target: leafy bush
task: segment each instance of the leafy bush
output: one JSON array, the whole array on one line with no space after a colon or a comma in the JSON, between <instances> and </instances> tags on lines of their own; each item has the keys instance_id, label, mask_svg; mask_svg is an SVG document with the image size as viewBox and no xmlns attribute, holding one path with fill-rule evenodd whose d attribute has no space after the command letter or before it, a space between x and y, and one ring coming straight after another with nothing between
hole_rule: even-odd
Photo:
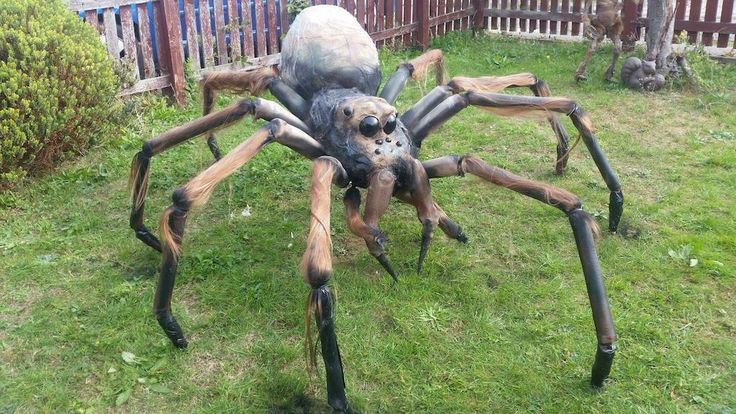
<instances>
[{"instance_id":1,"label":"leafy bush","mask_svg":"<svg viewBox=\"0 0 736 414\"><path fill-rule=\"evenodd\" d=\"M94 30L86 25L59 0L1 0L0 5L0 158L0 188L16 181L28 172L51 167L67 155L82 153L107 132L116 116L118 106L115 102L117 83L105 50Z\"/></svg>"}]
</instances>

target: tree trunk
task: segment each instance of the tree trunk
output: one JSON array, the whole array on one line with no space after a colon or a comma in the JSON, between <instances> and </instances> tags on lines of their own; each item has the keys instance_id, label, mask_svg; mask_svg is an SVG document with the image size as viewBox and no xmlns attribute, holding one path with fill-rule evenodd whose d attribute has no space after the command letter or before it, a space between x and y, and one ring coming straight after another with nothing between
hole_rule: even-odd
<instances>
[{"instance_id":1,"label":"tree trunk","mask_svg":"<svg viewBox=\"0 0 736 414\"><path fill-rule=\"evenodd\" d=\"M648 24L646 36L647 50L646 61L656 61L656 67L658 72L666 74L670 72L671 59L668 59L672 52L672 44L674 28L675 0L648 0Z\"/></svg>"}]
</instances>

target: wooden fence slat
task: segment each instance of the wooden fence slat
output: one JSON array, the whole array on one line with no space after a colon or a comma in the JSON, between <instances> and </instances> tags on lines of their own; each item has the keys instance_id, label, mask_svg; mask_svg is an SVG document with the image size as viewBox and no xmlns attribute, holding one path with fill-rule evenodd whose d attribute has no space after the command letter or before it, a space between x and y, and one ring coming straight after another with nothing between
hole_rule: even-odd
<instances>
[{"instance_id":1,"label":"wooden fence slat","mask_svg":"<svg viewBox=\"0 0 736 414\"><path fill-rule=\"evenodd\" d=\"M356 18L359 24L365 29L366 29L365 11L366 4L365 6L365 0L357 0L357 13Z\"/></svg>"},{"instance_id":2,"label":"wooden fence slat","mask_svg":"<svg viewBox=\"0 0 736 414\"><path fill-rule=\"evenodd\" d=\"M269 54L273 54L278 53L278 39L276 19L276 9L275 0L267 0L268 31L268 38Z\"/></svg>"},{"instance_id":3,"label":"wooden fence slat","mask_svg":"<svg viewBox=\"0 0 736 414\"><path fill-rule=\"evenodd\" d=\"M200 23L204 63L203 67L205 68L214 66L214 58L212 34L211 19L208 0L199 0Z\"/></svg>"},{"instance_id":4,"label":"wooden fence slat","mask_svg":"<svg viewBox=\"0 0 736 414\"><path fill-rule=\"evenodd\" d=\"M494 30L499 30L499 19L495 17L491 17L493 18L490 18L491 22L491 29ZM493 9L497 8L499 4L499 0L491 0L491 5L489 6ZM451 28L447 29L451 31Z\"/></svg>"},{"instance_id":5,"label":"wooden fence slat","mask_svg":"<svg viewBox=\"0 0 736 414\"><path fill-rule=\"evenodd\" d=\"M538 22L540 31L542 33L547 33L548 26L548 22L546 19L540 18ZM548 1L550 0L539 0L539 8L540 12L544 12L544 13L548 12Z\"/></svg>"},{"instance_id":6,"label":"wooden fence slat","mask_svg":"<svg viewBox=\"0 0 736 414\"><path fill-rule=\"evenodd\" d=\"M157 44L157 48L159 52L159 62L162 72L169 75L174 98L179 105L183 105L187 101L184 92L186 82L184 77L183 56L183 52L178 10L178 2L175 0L160 0L154 3L154 19L156 28Z\"/></svg>"},{"instance_id":7,"label":"wooden fence slat","mask_svg":"<svg viewBox=\"0 0 736 414\"><path fill-rule=\"evenodd\" d=\"M552 34L557 34L558 32L557 21L550 18L548 22L549 26L549 33ZM552 13L558 13L559 11L559 1L557 0L551 0L550 9L548 10Z\"/></svg>"},{"instance_id":8,"label":"wooden fence slat","mask_svg":"<svg viewBox=\"0 0 736 414\"><path fill-rule=\"evenodd\" d=\"M148 2L149 0L68 0L68 8L73 11L79 11L96 9L113 8L125 5L130 5Z\"/></svg>"},{"instance_id":9,"label":"wooden fence slat","mask_svg":"<svg viewBox=\"0 0 736 414\"><path fill-rule=\"evenodd\" d=\"M257 47L256 56L263 56L267 55L264 15L263 0L254 0L255 10L255 32Z\"/></svg>"},{"instance_id":10,"label":"wooden fence slat","mask_svg":"<svg viewBox=\"0 0 736 414\"><path fill-rule=\"evenodd\" d=\"M403 22L402 26L406 26L412 24L413 14L413 9L411 0L404 0ZM412 43L412 36L411 31L403 36L403 45L408 48Z\"/></svg>"},{"instance_id":11,"label":"wooden fence slat","mask_svg":"<svg viewBox=\"0 0 736 414\"><path fill-rule=\"evenodd\" d=\"M734 1L725 0L722 6L721 16L720 21L723 23L730 23L732 20ZM722 48L728 47L729 39L729 34L725 33L719 33L717 47ZM733 47L736 47L736 42L735 40Z\"/></svg>"},{"instance_id":12,"label":"wooden fence slat","mask_svg":"<svg viewBox=\"0 0 736 414\"><path fill-rule=\"evenodd\" d=\"M514 32L516 32L517 24L517 19L513 18L509 20L509 31ZM518 0L510 0L510 5L509 5L511 10L517 10L518 8Z\"/></svg>"},{"instance_id":13,"label":"wooden fence slat","mask_svg":"<svg viewBox=\"0 0 736 414\"><path fill-rule=\"evenodd\" d=\"M114 59L119 58L118 44L117 29L115 19L115 13L113 8L107 8L103 10L103 21L106 45L109 56Z\"/></svg>"},{"instance_id":14,"label":"wooden fence slat","mask_svg":"<svg viewBox=\"0 0 736 414\"><path fill-rule=\"evenodd\" d=\"M499 20L499 26L500 30L504 31L508 31L509 27L509 23L508 18L502 18L500 19ZM500 9L504 10L508 10L509 9L508 4L509 4L509 0L500 0Z\"/></svg>"},{"instance_id":15,"label":"wooden fence slat","mask_svg":"<svg viewBox=\"0 0 736 414\"><path fill-rule=\"evenodd\" d=\"M694 22L700 21L701 0L691 0L691 7L688 20ZM698 32L692 32L688 31L688 36L689 42L693 44L697 42L697 38Z\"/></svg>"},{"instance_id":16,"label":"wooden fence slat","mask_svg":"<svg viewBox=\"0 0 736 414\"><path fill-rule=\"evenodd\" d=\"M377 31L383 31L384 27L385 13L385 0L376 0L376 25ZM435 2L435 5L437 0L429 0Z\"/></svg>"},{"instance_id":17,"label":"wooden fence slat","mask_svg":"<svg viewBox=\"0 0 736 414\"><path fill-rule=\"evenodd\" d=\"M677 0L676 7L675 20L683 20L685 15L687 4L689 0ZM679 36L682 31L680 30L675 30L674 34L676 35L674 36Z\"/></svg>"},{"instance_id":18,"label":"wooden fence slat","mask_svg":"<svg viewBox=\"0 0 736 414\"><path fill-rule=\"evenodd\" d=\"M395 11L395 27L399 28L403 26L403 16L404 0L396 0L395 5L396 10ZM402 39L398 37L394 37L393 41L395 45L398 45L401 40Z\"/></svg>"},{"instance_id":19,"label":"wooden fence slat","mask_svg":"<svg viewBox=\"0 0 736 414\"><path fill-rule=\"evenodd\" d=\"M279 1L279 5L280 9L279 14L281 17L281 34L284 34L289 31L289 13L286 9L286 5L287 7L286 1L281 0L283 1ZM345 8L353 15L353 10L350 10L350 6L354 2L351 0L347 0L348 7ZM243 7L244 9L247 7ZM250 13L247 14L250 15Z\"/></svg>"},{"instance_id":20,"label":"wooden fence slat","mask_svg":"<svg viewBox=\"0 0 736 414\"><path fill-rule=\"evenodd\" d=\"M372 33L376 31L375 26L376 17L375 14L375 4L376 0L366 0L366 14L367 32ZM424 0L422 1L428 1Z\"/></svg>"},{"instance_id":21,"label":"wooden fence slat","mask_svg":"<svg viewBox=\"0 0 736 414\"><path fill-rule=\"evenodd\" d=\"M240 24L237 4L237 0L228 0L228 22L227 26L229 30L231 62L236 62L240 56L242 56L240 37Z\"/></svg>"},{"instance_id":22,"label":"wooden fence slat","mask_svg":"<svg viewBox=\"0 0 736 414\"><path fill-rule=\"evenodd\" d=\"M141 78L138 69L138 60L134 27L132 16L131 5L125 5L120 7L120 16L124 47L126 59L133 63L133 72L136 78Z\"/></svg>"},{"instance_id":23,"label":"wooden fence slat","mask_svg":"<svg viewBox=\"0 0 736 414\"><path fill-rule=\"evenodd\" d=\"M562 0L561 5L561 12L564 13L570 13L570 0ZM569 26L568 22L564 21L560 23L560 34L565 35L567 35L569 30Z\"/></svg>"},{"instance_id":24,"label":"wooden fence slat","mask_svg":"<svg viewBox=\"0 0 736 414\"><path fill-rule=\"evenodd\" d=\"M524 33L527 32L528 28L528 19L519 19L519 28L520 32ZM528 10L529 4L528 6L529 1L527 0L520 0L519 3L519 10Z\"/></svg>"},{"instance_id":25,"label":"wooden fence slat","mask_svg":"<svg viewBox=\"0 0 736 414\"><path fill-rule=\"evenodd\" d=\"M706 6L705 10L704 21L709 22L715 22L719 0L707 0ZM713 42L713 33L707 32L702 34L702 43L706 46L711 46Z\"/></svg>"},{"instance_id":26,"label":"wooden fence slat","mask_svg":"<svg viewBox=\"0 0 736 414\"><path fill-rule=\"evenodd\" d=\"M225 35L224 12L223 0L214 0L214 5L213 10L216 42L217 58L217 65L228 63L227 44Z\"/></svg>"},{"instance_id":27,"label":"wooden fence slat","mask_svg":"<svg viewBox=\"0 0 736 414\"><path fill-rule=\"evenodd\" d=\"M417 12L418 32L417 36L418 43L422 49L426 49L429 44L429 6L428 2L424 1L420 1L415 4Z\"/></svg>"},{"instance_id":28,"label":"wooden fence slat","mask_svg":"<svg viewBox=\"0 0 736 414\"><path fill-rule=\"evenodd\" d=\"M386 15L385 28L388 29L393 28L395 23L394 21L395 17L395 4L393 0L385 0L385 7Z\"/></svg>"},{"instance_id":29,"label":"wooden fence slat","mask_svg":"<svg viewBox=\"0 0 736 414\"><path fill-rule=\"evenodd\" d=\"M572 23L571 28L571 33L573 36L577 36L581 34L581 24L579 23ZM572 12L575 14L580 13L581 9L581 2L585 0L573 0Z\"/></svg>"},{"instance_id":30,"label":"wooden fence slat","mask_svg":"<svg viewBox=\"0 0 736 414\"><path fill-rule=\"evenodd\" d=\"M194 0L184 0L185 27L185 31L187 39L187 46L188 58L195 70L202 69L199 53L199 44L196 23L196 17L194 4Z\"/></svg>"},{"instance_id":31,"label":"wooden fence slat","mask_svg":"<svg viewBox=\"0 0 736 414\"><path fill-rule=\"evenodd\" d=\"M143 77L147 79L155 76L155 66L153 57L152 40L148 14L148 9L146 4L137 4L137 11L139 22L139 32L140 44L143 67Z\"/></svg>"},{"instance_id":32,"label":"wooden fence slat","mask_svg":"<svg viewBox=\"0 0 736 414\"><path fill-rule=\"evenodd\" d=\"M446 0L439 0L438 3L437 10L437 14L438 16L442 16L447 14L447 5ZM436 33L438 36L442 36L446 33L445 28L446 24L439 24L436 29Z\"/></svg>"},{"instance_id":33,"label":"wooden fence slat","mask_svg":"<svg viewBox=\"0 0 736 414\"><path fill-rule=\"evenodd\" d=\"M254 51L255 47L253 33L253 29L254 25L251 14L250 3L248 0L242 0L241 7L241 25L243 32L243 56L251 57L255 57L255 53ZM287 19L286 25L288 26L288 16L285 8L282 8L282 17ZM285 5L285 1L280 2Z\"/></svg>"},{"instance_id":34,"label":"wooden fence slat","mask_svg":"<svg viewBox=\"0 0 736 414\"><path fill-rule=\"evenodd\" d=\"M539 25L539 20L537 19L529 19L529 31L530 33L534 33L538 29ZM529 9L531 11L537 11L538 9L538 0L530 0L530 4Z\"/></svg>"}]
</instances>

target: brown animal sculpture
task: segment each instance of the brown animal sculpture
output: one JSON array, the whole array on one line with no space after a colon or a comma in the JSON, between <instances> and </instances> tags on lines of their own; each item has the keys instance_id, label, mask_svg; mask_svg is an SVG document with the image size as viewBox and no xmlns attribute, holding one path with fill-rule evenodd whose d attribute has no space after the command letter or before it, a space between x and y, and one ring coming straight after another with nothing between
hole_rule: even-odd
<instances>
[{"instance_id":1,"label":"brown animal sculpture","mask_svg":"<svg viewBox=\"0 0 736 414\"><path fill-rule=\"evenodd\" d=\"M651 61L642 60L636 57L630 57L622 64L621 75L621 81L629 88L642 91L655 91L662 88L665 84L665 76L656 73L655 62Z\"/></svg>"},{"instance_id":2,"label":"brown animal sculpture","mask_svg":"<svg viewBox=\"0 0 736 414\"><path fill-rule=\"evenodd\" d=\"M599 388L610 371L614 355L616 336L594 243L595 221L583 210L579 198L566 190L523 178L472 155L450 155L422 162L417 158L420 147L429 134L466 107L475 106L503 116L535 115L550 122L558 140L558 167L562 168L567 158L567 134L557 115L569 116L611 190L609 227L614 231L621 215L623 199L617 177L595 139L591 120L574 100L552 97L545 83L529 73L498 77L454 78L446 85L442 83L401 115L393 105L410 77L421 78L431 66L442 66L443 54L435 49L399 66L377 96L382 76L374 42L351 15L339 7L322 5L305 9L296 19L283 41L280 67L218 73L205 79L205 112L210 112L216 88L238 89L255 95L267 89L285 106L261 98L244 99L227 108L168 131L146 142L134 159L131 171L133 202L130 223L140 240L163 253L154 309L159 324L175 346L184 349L188 343L170 308L185 223L192 209L203 206L216 186L266 147L274 142L298 152L312 163L310 223L305 252L299 268L310 289L306 318L308 331L314 317L326 373L328 403L337 412L350 412L335 327L333 296L328 285L332 272L330 210L332 185L347 189L343 198L349 230L365 241L368 250L394 279L398 278L385 253L386 238L378 225L393 197L415 208L421 225L421 245L418 257L420 271L436 229L461 242L467 242L466 234L433 199L429 180L468 174L557 208L569 218L583 270L598 342L590 381ZM143 224L143 211L151 157L199 135L206 135L212 147L214 130L237 122L248 116L268 123L173 194L173 202L161 219L162 244ZM528 87L535 96L507 95L500 92L509 87ZM360 215L361 189L367 189L364 212ZM315 347L308 345L313 365Z\"/></svg>"},{"instance_id":3,"label":"brown animal sculpture","mask_svg":"<svg viewBox=\"0 0 736 414\"><path fill-rule=\"evenodd\" d=\"M613 41L614 47L612 61L605 73L605 81L612 81L616 64L622 48L621 34L623 30L623 24L620 13L624 3L616 0L598 0L597 3L596 13L592 17L588 14L591 9L592 0L586 0L583 13L584 35L591 40L583 60L576 70L575 79L577 81L587 80L587 67L592 57L600 42L604 39L606 35Z\"/></svg>"}]
</instances>

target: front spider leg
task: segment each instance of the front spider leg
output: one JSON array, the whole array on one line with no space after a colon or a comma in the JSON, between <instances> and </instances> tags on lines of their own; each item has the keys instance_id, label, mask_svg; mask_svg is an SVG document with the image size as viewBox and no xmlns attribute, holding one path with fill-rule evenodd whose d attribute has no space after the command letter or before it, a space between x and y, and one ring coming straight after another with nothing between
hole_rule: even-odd
<instances>
[{"instance_id":1,"label":"front spider leg","mask_svg":"<svg viewBox=\"0 0 736 414\"><path fill-rule=\"evenodd\" d=\"M144 224L144 210L150 172L150 159L155 156L192 138L232 124L241 120L249 114L256 119L270 120L279 119L308 133L308 128L304 123L285 108L274 102L263 99L257 98L252 100L242 100L220 111L206 115L201 118L171 129L156 137L144 143L142 150L135 155L131 165L129 184L131 189L132 204L130 218L130 226L135 231L136 237L157 251L161 251L160 242Z\"/></svg>"},{"instance_id":2,"label":"front spider leg","mask_svg":"<svg viewBox=\"0 0 736 414\"><path fill-rule=\"evenodd\" d=\"M351 412L346 398L343 369L335 331L333 309L334 303L333 296L327 284L332 275L332 266L330 224L331 185L335 184L344 188L348 183L347 173L335 158L323 156L313 161L311 185L310 228L305 252L300 265L300 270L305 280L312 288L308 299L305 320L307 324L307 338L306 345L312 368L316 367L315 349L312 344L310 319L313 312L317 327L326 374L328 397L328 403L337 412Z\"/></svg>"},{"instance_id":3,"label":"front spider leg","mask_svg":"<svg viewBox=\"0 0 736 414\"><path fill-rule=\"evenodd\" d=\"M595 248L594 232L597 227L594 220L582 210L582 205L578 197L569 192L546 184L525 179L500 168L489 165L475 156L449 156L427 161L423 165L430 178L461 175L470 173L499 186L515 191L557 208L564 212L569 218L582 266L597 335L598 345L591 375L591 384L596 387L600 387L609 375L615 351L616 336L600 267Z\"/></svg>"},{"instance_id":4,"label":"front spider leg","mask_svg":"<svg viewBox=\"0 0 736 414\"><path fill-rule=\"evenodd\" d=\"M618 177L599 145L593 131L592 122L583 109L573 101L565 98L535 97L466 91L445 99L412 127L409 128L409 132L418 147L429 133L466 107L471 105L480 107L497 115L506 116L538 115L547 118L550 112L562 113L568 115L580 134L610 192L609 203L609 228L610 232L616 232L623 210L623 196Z\"/></svg>"},{"instance_id":5,"label":"front spider leg","mask_svg":"<svg viewBox=\"0 0 736 414\"><path fill-rule=\"evenodd\" d=\"M378 228L369 226L360 215L360 210L361 198L359 190L355 187L351 187L345 194L343 200L346 212L346 218L348 227L352 233L362 238L365 242L371 255L375 257L383 267L396 282L398 282L398 276L392 266L385 253L385 245L387 241L386 237Z\"/></svg>"},{"instance_id":6,"label":"front spider leg","mask_svg":"<svg viewBox=\"0 0 736 414\"><path fill-rule=\"evenodd\" d=\"M161 218L162 254L161 272L154 299L154 312L160 325L173 344L179 348L187 348L187 342L181 328L171 312L171 302L183 235L187 217L190 209L205 204L216 185L227 177L261 151L263 147L272 142L277 142L290 148L312 160L324 154L323 148L319 143L302 131L277 118L257 131L248 139L239 145L231 152L191 180L184 186L175 191L172 197L173 204L165 211Z\"/></svg>"}]
</instances>

